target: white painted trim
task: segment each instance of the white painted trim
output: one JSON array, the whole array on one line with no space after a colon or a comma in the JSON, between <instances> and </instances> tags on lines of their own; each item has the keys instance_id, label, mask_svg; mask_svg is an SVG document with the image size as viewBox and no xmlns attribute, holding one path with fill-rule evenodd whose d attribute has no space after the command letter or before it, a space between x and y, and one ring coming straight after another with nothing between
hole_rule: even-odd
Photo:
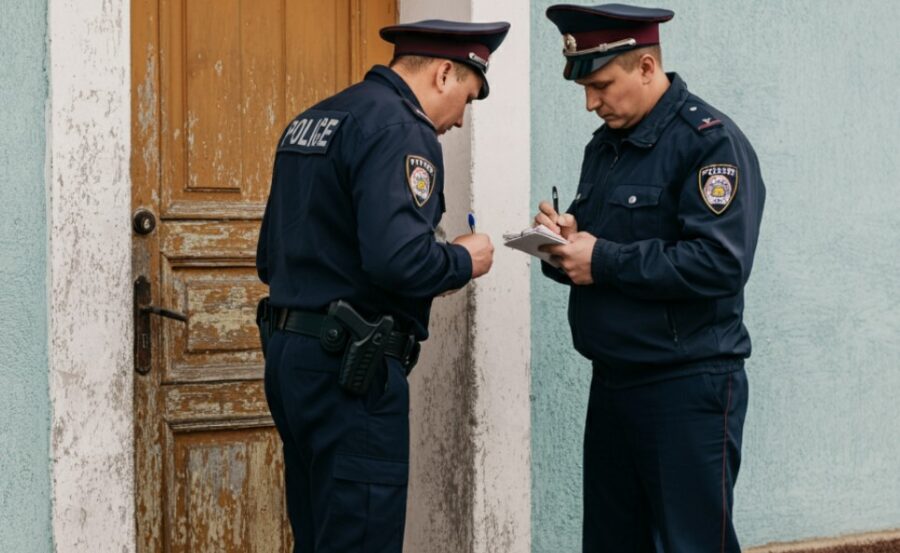
<instances>
[{"instance_id":1,"label":"white painted trim","mask_svg":"<svg viewBox=\"0 0 900 553\"><path fill-rule=\"evenodd\" d=\"M49 123L47 137L49 164L49 347L51 419L52 524L56 552L123 553L135 550L132 396L130 178L130 2L126 0L48 0L49 79Z\"/></svg>"}]
</instances>

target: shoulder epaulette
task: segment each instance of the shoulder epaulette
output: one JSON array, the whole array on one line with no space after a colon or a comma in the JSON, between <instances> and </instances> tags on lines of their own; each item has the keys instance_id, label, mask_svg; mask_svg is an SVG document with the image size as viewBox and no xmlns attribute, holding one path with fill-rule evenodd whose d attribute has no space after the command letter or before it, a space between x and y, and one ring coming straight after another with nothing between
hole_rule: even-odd
<instances>
[{"instance_id":1,"label":"shoulder epaulette","mask_svg":"<svg viewBox=\"0 0 900 553\"><path fill-rule=\"evenodd\" d=\"M409 100L403 98L403 102L410 111L419 118L428 124L431 128L437 130L434 124L428 116L419 108Z\"/></svg>"},{"instance_id":2,"label":"shoulder epaulette","mask_svg":"<svg viewBox=\"0 0 900 553\"><path fill-rule=\"evenodd\" d=\"M722 126L722 121L712 114L704 105L689 101L687 101L680 111L680 115L697 131L702 133L710 129Z\"/></svg>"}]
</instances>

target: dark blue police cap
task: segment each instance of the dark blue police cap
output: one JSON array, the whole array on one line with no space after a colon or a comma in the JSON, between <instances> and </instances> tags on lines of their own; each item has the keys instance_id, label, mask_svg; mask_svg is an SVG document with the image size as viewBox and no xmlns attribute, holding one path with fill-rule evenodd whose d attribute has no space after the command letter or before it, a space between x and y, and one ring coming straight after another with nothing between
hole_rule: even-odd
<instances>
[{"instance_id":1,"label":"dark blue police cap","mask_svg":"<svg viewBox=\"0 0 900 553\"><path fill-rule=\"evenodd\" d=\"M380 36L385 40L395 45L394 56L415 55L447 59L463 63L475 69L481 75L483 84L478 99L485 99L489 93L489 88L485 73L488 71L490 54L498 48L505 38L511 25L507 22L473 23L439 20L426 20L413 23L388 26L380 30Z\"/></svg>"},{"instance_id":2,"label":"dark blue police cap","mask_svg":"<svg viewBox=\"0 0 900 553\"><path fill-rule=\"evenodd\" d=\"M557 26L564 38L564 55L567 61L563 77L569 80L581 79L601 68L618 55L642 47L659 44L658 24L674 18L674 12L664 9L645 8L620 4L605 4L594 6L586 6L566 4L559 4L548 7L546 16Z\"/></svg>"}]
</instances>

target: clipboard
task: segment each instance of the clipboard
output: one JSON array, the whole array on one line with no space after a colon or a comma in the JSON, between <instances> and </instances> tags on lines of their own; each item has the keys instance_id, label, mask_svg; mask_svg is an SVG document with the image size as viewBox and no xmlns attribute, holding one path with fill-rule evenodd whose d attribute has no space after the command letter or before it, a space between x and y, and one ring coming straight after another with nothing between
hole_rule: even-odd
<instances>
[{"instance_id":1,"label":"clipboard","mask_svg":"<svg viewBox=\"0 0 900 553\"><path fill-rule=\"evenodd\" d=\"M504 245L511 248L521 251L538 258L558 268L559 264L554 260L552 260L551 254L538 250L543 245L566 244L569 242L560 235L555 233L543 225L538 225L519 232L513 233L507 233L503 235Z\"/></svg>"}]
</instances>

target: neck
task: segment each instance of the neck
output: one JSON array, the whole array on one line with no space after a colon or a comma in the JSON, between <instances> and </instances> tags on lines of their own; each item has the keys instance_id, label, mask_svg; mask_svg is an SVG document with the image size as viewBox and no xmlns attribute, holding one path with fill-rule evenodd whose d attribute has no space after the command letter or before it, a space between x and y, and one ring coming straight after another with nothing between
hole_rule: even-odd
<instances>
[{"instance_id":1,"label":"neck","mask_svg":"<svg viewBox=\"0 0 900 553\"><path fill-rule=\"evenodd\" d=\"M668 89L670 85L669 79L665 73L661 71L654 74L648 86L644 114L644 118L648 115L658 103Z\"/></svg>"},{"instance_id":2,"label":"neck","mask_svg":"<svg viewBox=\"0 0 900 553\"><path fill-rule=\"evenodd\" d=\"M414 73L409 71L402 65L396 65L390 67L410 88L418 101L427 115L431 117L430 107L427 101L430 82L430 77L427 71L418 71Z\"/></svg>"}]
</instances>

